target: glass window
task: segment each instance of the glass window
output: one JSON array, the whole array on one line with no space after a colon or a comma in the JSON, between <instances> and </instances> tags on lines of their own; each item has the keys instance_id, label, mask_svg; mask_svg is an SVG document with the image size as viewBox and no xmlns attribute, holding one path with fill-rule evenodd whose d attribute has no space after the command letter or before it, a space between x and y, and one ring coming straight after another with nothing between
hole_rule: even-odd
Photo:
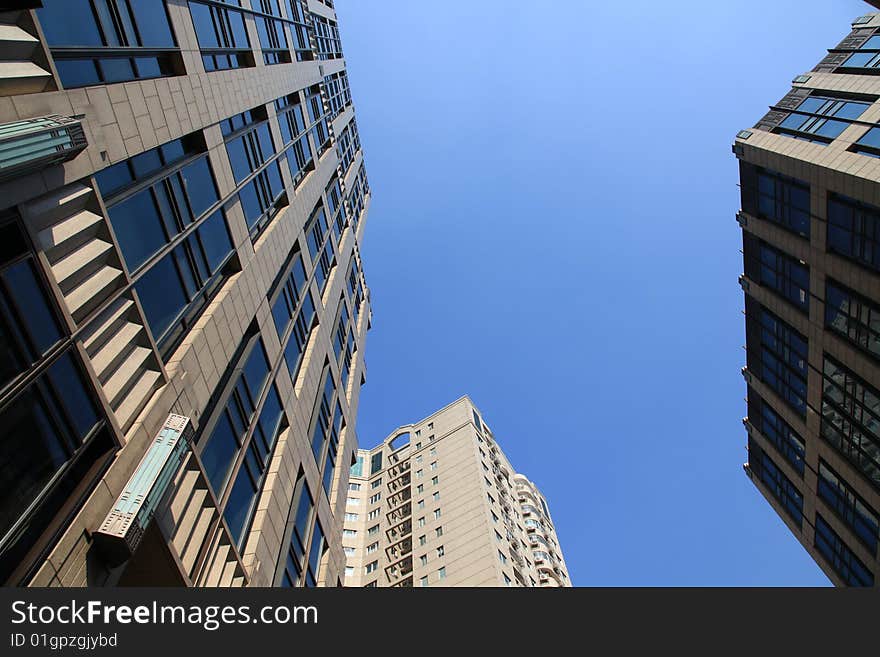
<instances>
[{"instance_id":1,"label":"glass window","mask_svg":"<svg viewBox=\"0 0 880 657\"><path fill-rule=\"evenodd\" d=\"M748 277L776 293L806 314L809 309L809 269L806 264L788 255L753 236L743 234L745 272Z\"/></svg>"},{"instance_id":2,"label":"glass window","mask_svg":"<svg viewBox=\"0 0 880 657\"><path fill-rule=\"evenodd\" d=\"M871 573L818 512L816 516L814 545L822 555L848 586L872 587L875 579Z\"/></svg>"},{"instance_id":3,"label":"glass window","mask_svg":"<svg viewBox=\"0 0 880 657\"><path fill-rule=\"evenodd\" d=\"M336 22L316 14L312 14L312 19L314 28L316 45L315 51L319 60L325 60L343 57L338 27Z\"/></svg>"},{"instance_id":4,"label":"glass window","mask_svg":"<svg viewBox=\"0 0 880 657\"><path fill-rule=\"evenodd\" d=\"M305 583L303 576L306 548L315 513L314 501L302 471L300 471L294 493L294 501L291 507L290 528L290 541L285 559L285 565L281 575L280 585L289 587L300 586ZM343 530L343 536L352 537L356 535L356 530Z\"/></svg>"},{"instance_id":5,"label":"glass window","mask_svg":"<svg viewBox=\"0 0 880 657\"><path fill-rule=\"evenodd\" d=\"M757 477L784 508L793 521L800 527L803 519L803 497L801 493L760 447L750 439L748 444L749 454L749 466L753 474Z\"/></svg>"},{"instance_id":6,"label":"glass window","mask_svg":"<svg viewBox=\"0 0 880 657\"><path fill-rule=\"evenodd\" d=\"M244 366L236 378L231 381L226 393L226 400L217 418L215 427L211 431L202 441L204 446L200 454L203 466L215 492L219 499L224 488L231 467L239 451L246 443L246 438L256 413L257 406L269 373L269 365L262 342L259 338L250 347L246 347L244 352L247 356ZM266 423L271 426L277 423L277 417L280 407L276 391L274 403L269 412L276 416ZM240 362L229 364L234 374L240 366ZM253 473L256 478L262 473Z\"/></svg>"},{"instance_id":7,"label":"glass window","mask_svg":"<svg viewBox=\"0 0 880 657\"><path fill-rule=\"evenodd\" d=\"M880 521L876 512L867 505L857 493L833 470L825 462L820 460L817 492L820 498L824 500L835 514L849 526L857 537L873 554L877 554L878 536L880 532Z\"/></svg>"},{"instance_id":8,"label":"glass window","mask_svg":"<svg viewBox=\"0 0 880 657\"><path fill-rule=\"evenodd\" d=\"M845 339L876 358L880 358L880 306L846 287L828 278L826 282L825 325Z\"/></svg>"},{"instance_id":9,"label":"glass window","mask_svg":"<svg viewBox=\"0 0 880 657\"><path fill-rule=\"evenodd\" d=\"M749 371L753 373L771 388L801 416L806 416L806 405L808 368L807 361L808 356L807 339L792 327L764 308L751 297L746 298L747 317L747 358Z\"/></svg>"},{"instance_id":10,"label":"glass window","mask_svg":"<svg viewBox=\"0 0 880 657\"><path fill-rule=\"evenodd\" d=\"M807 183L791 178L770 170L758 169L756 174L757 182L757 208L747 208L758 216L770 220L799 235L809 238L810 232L810 189Z\"/></svg>"},{"instance_id":11,"label":"glass window","mask_svg":"<svg viewBox=\"0 0 880 657\"><path fill-rule=\"evenodd\" d=\"M159 4L152 0L44 0L37 14L47 42L51 49L63 85L67 88L175 74L175 63L180 61L164 2ZM138 56L143 49L160 50L157 54Z\"/></svg>"},{"instance_id":12,"label":"glass window","mask_svg":"<svg viewBox=\"0 0 880 657\"><path fill-rule=\"evenodd\" d=\"M811 96L802 101L797 108L784 119L776 130L780 133L811 141L822 143L828 143L841 134L851 121L859 118L871 103L854 101L822 96Z\"/></svg>"},{"instance_id":13,"label":"glass window","mask_svg":"<svg viewBox=\"0 0 880 657\"><path fill-rule=\"evenodd\" d=\"M324 77L324 85L328 99L328 104L330 108L329 117L331 120L340 114L347 106L351 104L352 100L347 74L344 70L340 72Z\"/></svg>"},{"instance_id":14,"label":"glass window","mask_svg":"<svg viewBox=\"0 0 880 657\"><path fill-rule=\"evenodd\" d=\"M234 253L222 209L207 219L201 226L173 250L150 267L135 284L149 326L163 354L167 356L194 322L210 297L218 290L225 275L221 274L224 265Z\"/></svg>"},{"instance_id":15,"label":"glass window","mask_svg":"<svg viewBox=\"0 0 880 657\"><path fill-rule=\"evenodd\" d=\"M335 468L337 453L341 431L345 424L340 405L337 400L336 386L329 367L325 365L321 378L323 384L315 404L311 421L312 449L318 469L323 472L323 480L325 493L329 496L330 488Z\"/></svg>"},{"instance_id":16,"label":"glass window","mask_svg":"<svg viewBox=\"0 0 880 657\"><path fill-rule=\"evenodd\" d=\"M880 218L880 208L862 203L835 193L829 193L828 199L827 246L828 250L850 259L874 271L880 271Z\"/></svg>"},{"instance_id":17,"label":"glass window","mask_svg":"<svg viewBox=\"0 0 880 657\"><path fill-rule=\"evenodd\" d=\"M792 429L790 425L781 418L772 407L768 404L750 387L748 391L749 421L760 433L772 443L777 450L792 466L801 476L804 472L805 444L803 438Z\"/></svg>"},{"instance_id":18,"label":"glass window","mask_svg":"<svg viewBox=\"0 0 880 657\"><path fill-rule=\"evenodd\" d=\"M252 65L250 61L250 45L245 24L244 13L235 9L199 3L191 0L189 6L205 69L211 71Z\"/></svg>"},{"instance_id":19,"label":"glass window","mask_svg":"<svg viewBox=\"0 0 880 657\"><path fill-rule=\"evenodd\" d=\"M880 487L880 394L841 364L825 354L823 371L823 382L821 435L855 466L875 487Z\"/></svg>"}]
</instances>

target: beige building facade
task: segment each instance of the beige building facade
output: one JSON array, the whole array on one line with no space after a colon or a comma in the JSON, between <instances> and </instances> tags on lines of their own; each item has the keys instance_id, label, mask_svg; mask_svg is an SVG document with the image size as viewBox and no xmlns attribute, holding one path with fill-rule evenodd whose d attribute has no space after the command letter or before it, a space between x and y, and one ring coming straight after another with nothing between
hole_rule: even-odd
<instances>
[{"instance_id":1,"label":"beige building facade","mask_svg":"<svg viewBox=\"0 0 880 657\"><path fill-rule=\"evenodd\" d=\"M0 225L4 247L0 288L0 333L7 356L0 383L0 429L3 433L0 530L0 582L21 586L185 585L190 586L335 586L341 584L345 560L338 537L351 463L357 448L355 427L360 387L365 382L364 344L372 313L359 251L370 199L333 0L154 0L42 0L32 9L0 11Z\"/></svg>"},{"instance_id":2,"label":"beige building facade","mask_svg":"<svg viewBox=\"0 0 880 657\"><path fill-rule=\"evenodd\" d=\"M877 12L854 19L850 33L811 70L793 78L791 90L752 128L738 132L732 149L739 160L742 204L736 218L742 228L744 272L739 281L745 294L747 365L742 371L747 387L748 415L744 422L748 436L747 475L833 583L839 586L877 586L880 581L878 542L880 531L880 235L880 18Z\"/></svg>"},{"instance_id":3,"label":"beige building facade","mask_svg":"<svg viewBox=\"0 0 880 657\"><path fill-rule=\"evenodd\" d=\"M547 587L572 586L545 497L531 481L514 470L477 408L466 395L416 424L401 426L373 450L359 450L350 475L341 540L346 560L344 585L356 587L397 587L494 586Z\"/></svg>"}]
</instances>

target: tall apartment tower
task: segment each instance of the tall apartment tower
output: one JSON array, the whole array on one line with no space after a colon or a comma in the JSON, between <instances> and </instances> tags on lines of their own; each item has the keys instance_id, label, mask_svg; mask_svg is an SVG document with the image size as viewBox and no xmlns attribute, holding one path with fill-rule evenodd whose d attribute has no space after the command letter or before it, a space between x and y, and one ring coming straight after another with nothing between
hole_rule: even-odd
<instances>
[{"instance_id":1,"label":"tall apartment tower","mask_svg":"<svg viewBox=\"0 0 880 657\"><path fill-rule=\"evenodd\" d=\"M880 101L880 13L857 17L850 32L813 70L793 78L791 90L752 128L738 133L733 148L740 165L741 210L736 217L743 230L744 273L739 281L745 293L747 365L742 371L747 385L748 476L835 585L877 586L880 579L877 532L880 525Z\"/></svg>"},{"instance_id":2,"label":"tall apartment tower","mask_svg":"<svg viewBox=\"0 0 880 657\"><path fill-rule=\"evenodd\" d=\"M400 427L375 449L359 451L349 479L342 538L346 561L344 586L365 587L495 586L556 587L571 585L547 504L537 487L524 476L516 473L472 402L466 395L416 424Z\"/></svg>"},{"instance_id":3,"label":"tall apartment tower","mask_svg":"<svg viewBox=\"0 0 880 657\"><path fill-rule=\"evenodd\" d=\"M4 367L0 390L0 582L10 585L336 586L342 581L341 516L356 445L355 424L371 310L359 253L370 197L332 0L31 0L32 9L0 11L0 331Z\"/></svg>"}]
</instances>

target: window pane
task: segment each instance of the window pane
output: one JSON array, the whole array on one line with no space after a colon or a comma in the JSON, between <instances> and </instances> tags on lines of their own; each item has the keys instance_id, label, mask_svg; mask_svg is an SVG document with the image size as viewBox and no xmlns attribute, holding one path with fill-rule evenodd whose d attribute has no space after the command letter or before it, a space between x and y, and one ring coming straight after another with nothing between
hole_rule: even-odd
<instances>
[{"instance_id":1,"label":"window pane","mask_svg":"<svg viewBox=\"0 0 880 657\"><path fill-rule=\"evenodd\" d=\"M142 47L170 48L175 46L174 40L163 3L157 3L153 0L128 0L136 22L140 36Z\"/></svg>"},{"instance_id":2,"label":"window pane","mask_svg":"<svg viewBox=\"0 0 880 657\"><path fill-rule=\"evenodd\" d=\"M73 59L56 59L55 62L62 84L67 88L88 86L101 83L96 67L95 62L91 60Z\"/></svg>"},{"instance_id":3,"label":"window pane","mask_svg":"<svg viewBox=\"0 0 880 657\"><path fill-rule=\"evenodd\" d=\"M109 214L115 233L130 271L134 271L166 243L166 237L161 225L161 221L151 190L147 189L110 208Z\"/></svg>"},{"instance_id":4,"label":"window pane","mask_svg":"<svg viewBox=\"0 0 880 657\"><path fill-rule=\"evenodd\" d=\"M135 78L130 58L108 58L99 60L99 65L103 74L104 82L109 83L127 81Z\"/></svg>"},{"instance_id":5,"label":"window pane","mask_svg":"<svg viewBox=\"0 0 880 657\"><path fill-rule=\"evenodd\" d=\"M206 259L212 274L216 272L219 267L231 253L233 249L223 212L219 209L199 227L198 231L205 254Z\"/></svg>"},{"instance_id":6,"label":"window pane","mask_svg":"<svg viewBox=\"0 0 880 657\"><path fill-rule=\"evenodd\" d=\"M188 300L182 288L171 254L163 258L145 274L135 286L154 338L158 341L186 305Z\"/></svg>"},{"instance_id":7,"label":"window pane","mask_svg":"<svg viewBox=\"0 0 880 657\"><path fill-rule=\"evenodd\" d=\"M219 200L217 191L207 156L205 156L186 166L181 172L194 217L198 217Z\"/></svg>"},{"instance_id":8,"label":"window pane","mask_svg":"<svg viewBox=\"0 0 880 657\"><path fill-rule=\"evenodd\" d=\"M62 338L58 323L34 271L32 261L28 258L8 268L2 275L4 281L7 285L24 323L23 329L36 348L36 356L41 355Z\"/></svg>"},{"instance_id":9,"label":"window pane","mask_svg":"<svg viewBox=\"0 0 880 657\"><path fill-rule=\"evenodd\" d=\"M214 491L219 496L222 492L222 487L238 448L238 444L225 412L224 412L207 442L200 456L207 475Z\"/></svg>"},{"instance_id":10,"label":"window pane","mask_svg":"<svg viewBox=\"0 0 880 657\"><path fill-rule=\"evenodd\" d=\"M47 41L52 46L70 46L99 47L103 45L102 41L89 0L43 0L41 9L36 11Z\"/></svg>"},{"instance_id":11,"label":"window pane","mask_svg":"<svg viewBox=\"0 0 880 657\"><path fill-rule=\"evenodd\" d=\"M78 438L84 438L98 421L97 411L91 398L87 393L83 383L82 376L74 363L72 355L68 352L52 365L47 376L58 393L62 405L72 423L75 434Z\"/></svg>"},{"instance_id":12,"label":"window pane","mask_svg":"<svg viewBox=\"0 0 880 657\"><path fill-rule=\"evenodd\" d=\"M249 512L258 493L246 469L243 464L237 475L224 511L224 517L228 525L234 541L239 548L243 547L243 532L251 514Z\"/></svg>"},{"instance_id":13,"label":"window pane","mask_svg":"<svg viewBox=\"0 0 880 657\"><path fill-rule=\"evenodd\" d=\"M200 48L215 48L220 47L217 38L212 17L212 10L209 6L191 2L190 1L189 6Z\"/></svg>"}]
</instances>

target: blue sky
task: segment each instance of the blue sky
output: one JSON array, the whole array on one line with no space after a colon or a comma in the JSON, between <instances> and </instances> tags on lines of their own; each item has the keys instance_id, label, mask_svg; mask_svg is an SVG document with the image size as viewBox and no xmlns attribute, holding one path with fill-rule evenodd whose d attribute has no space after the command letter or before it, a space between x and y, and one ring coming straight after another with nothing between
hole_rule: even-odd
<instances>
[{"instance_id":1,"label":"blue sky","mask_svg":"<svg viewBox=\"0 0 880 657\"><path fill-rule=\"evenodd\" d=\"M454 3L405 0L337 0L336 4L373 199L362 253L375 311L366 351L368 381L362 391L357 433L363 446L373 446L398 425L419 419L466 393L476 402L516 468L534 480L547 496L575 585L830 585L826 578L742 472L747 440L740 420L745 414L743 295L736 282L742 270L737 167L730 148L736 131L751 126L790 89L790 79L814 66L849 30L850 20L872 9L860 0L740 0L725 2L631 2L487 0Z\"/></svg>"}]
</instances>

